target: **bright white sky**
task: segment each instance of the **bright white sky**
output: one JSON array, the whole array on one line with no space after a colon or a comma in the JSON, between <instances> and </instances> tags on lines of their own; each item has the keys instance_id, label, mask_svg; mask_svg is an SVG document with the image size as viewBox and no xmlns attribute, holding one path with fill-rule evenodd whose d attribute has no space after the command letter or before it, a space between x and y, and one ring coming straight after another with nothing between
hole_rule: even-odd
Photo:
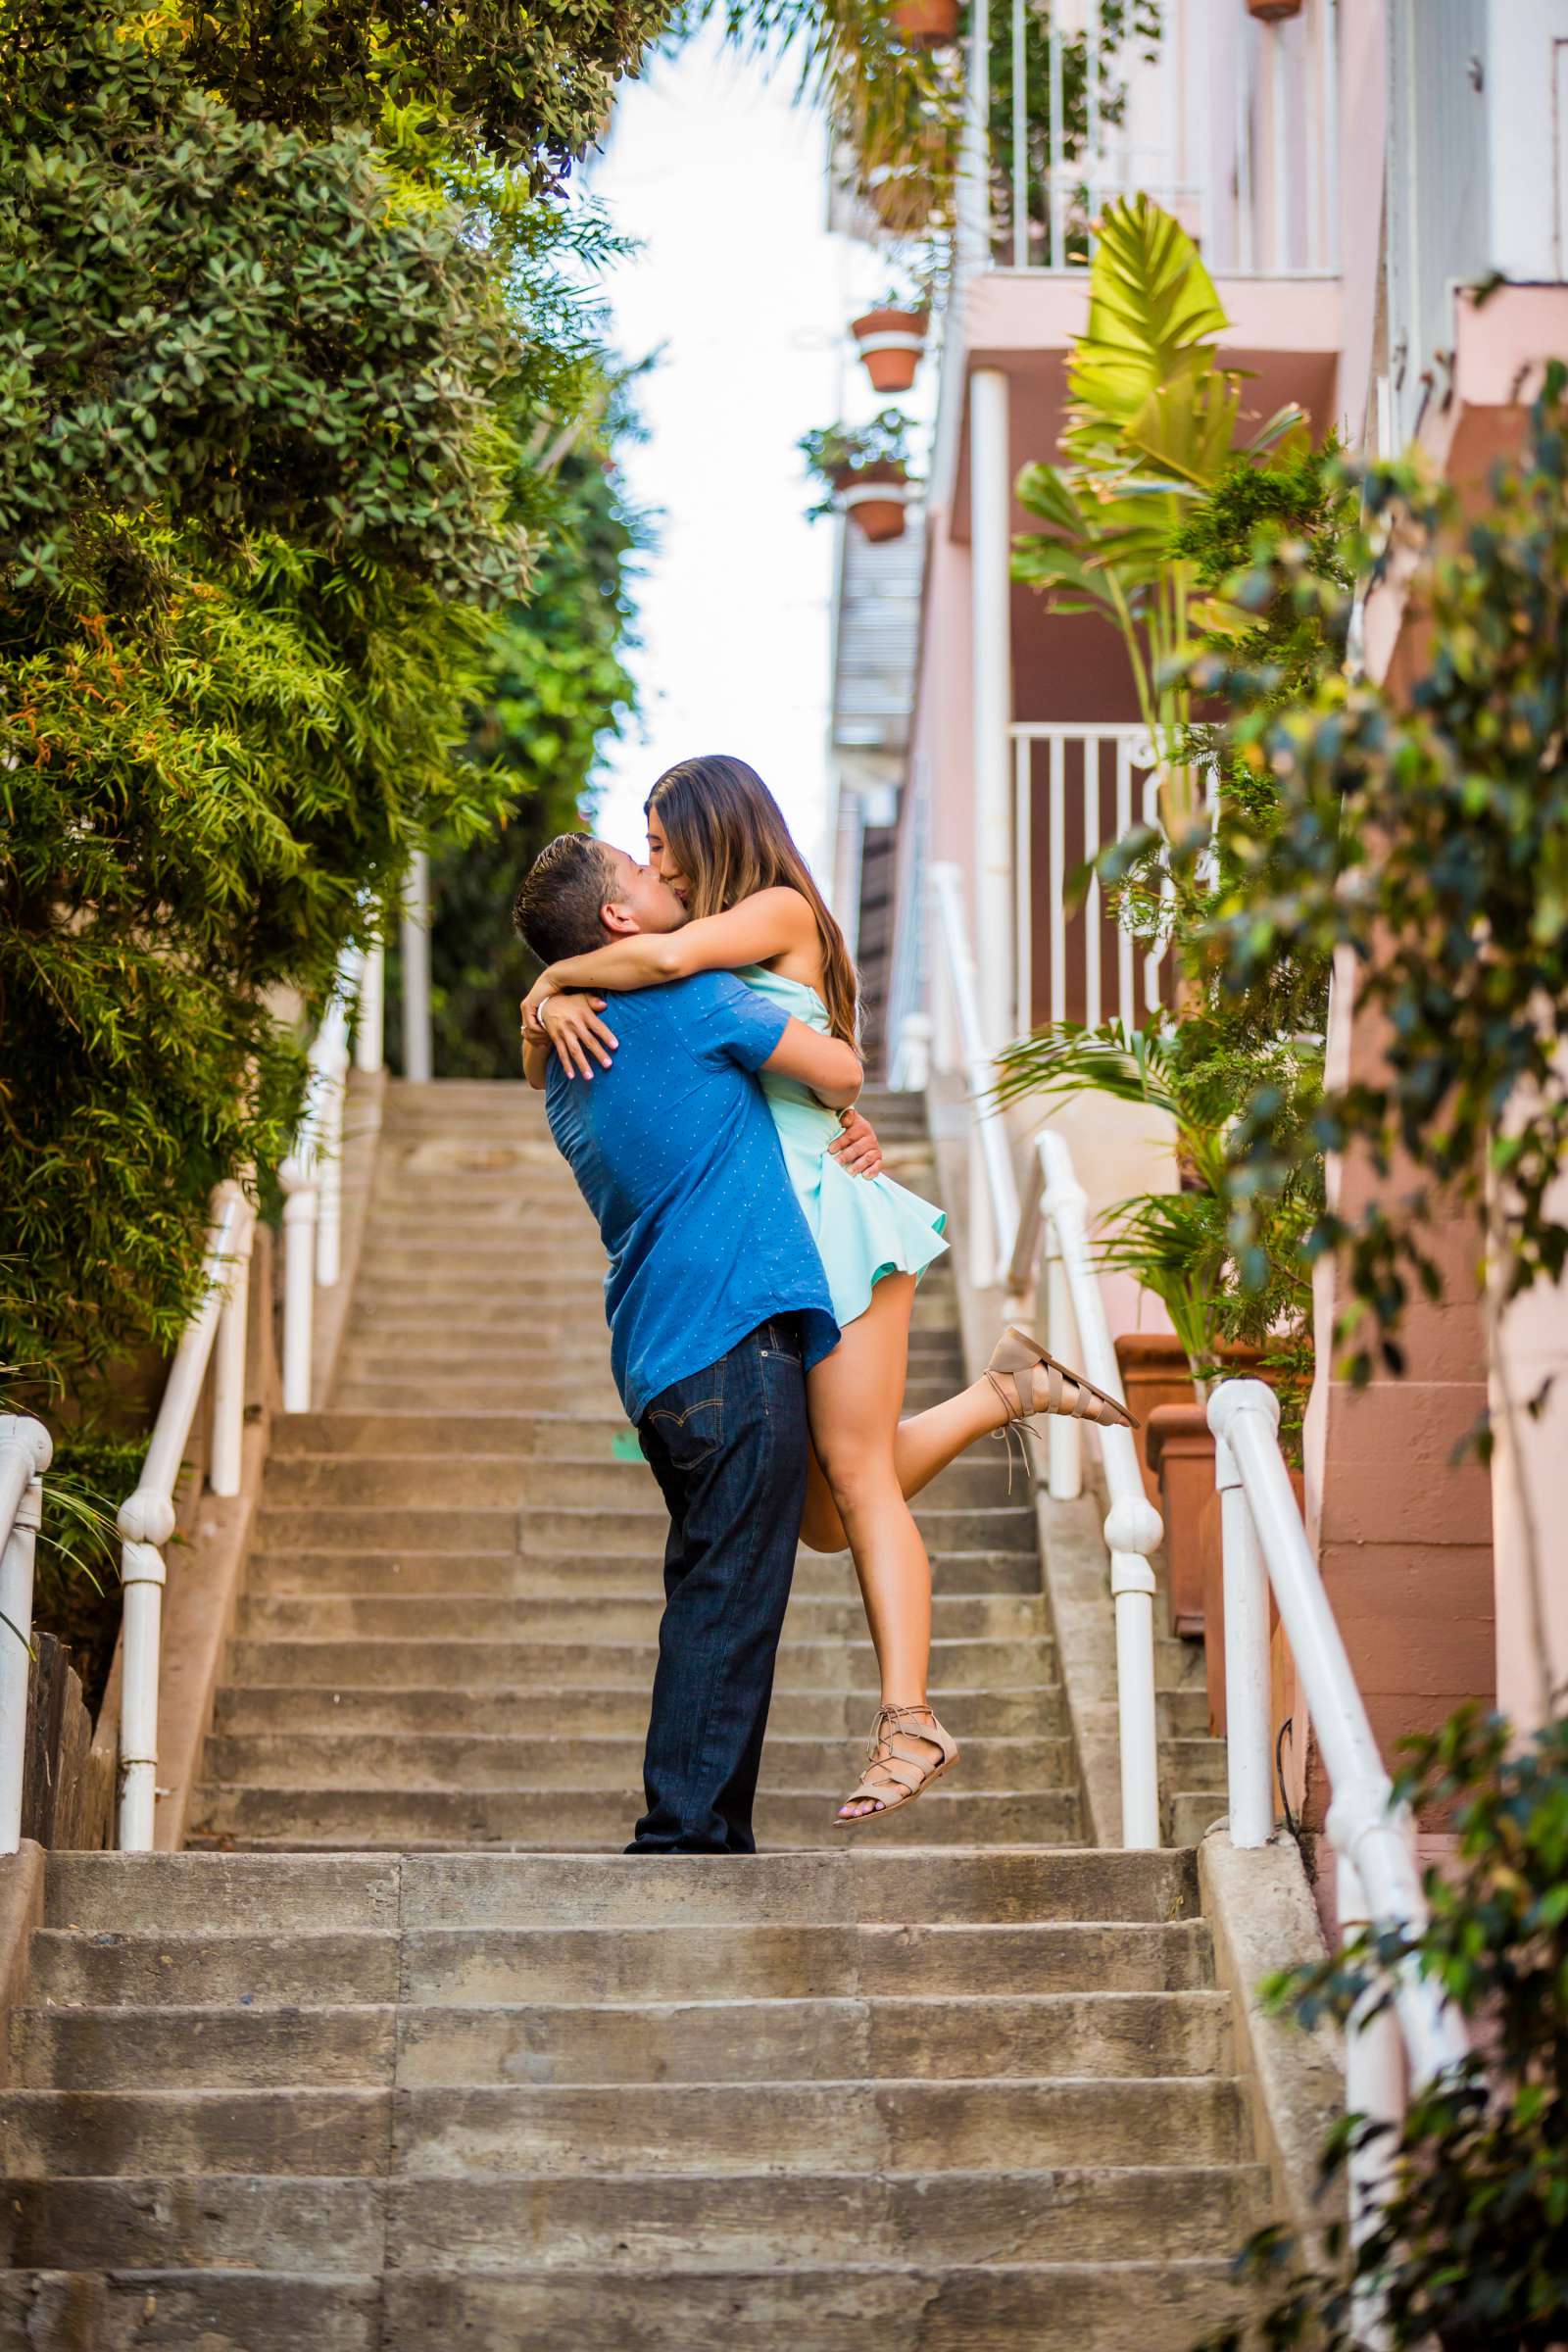
<instances>
[{"instance_id":1,"label":"bright white sky","mask_svg":"<svg viewBox=\"0 0 1568 2352\"><path fill-rule=\"evenodd\" d=\"M641 801L661 769L695 753L727 752L750 760L776 794L808 858L825 874L830 577L836 525L804 520L809 494L795 444L802 431L873 405L845 333L854 292L874 292L875 257L825 230L825 133L820 116L791 103L792 76L737 57L706 33L674 59L655 61L644 79L620 84L609 149L587 176L617 230L640 238L643 250L610 281L615 347L629 360L662 347L662 362L639 386L649 442L626 452L625 471L636 501L660 512L659 541L637 589L642 646L632 659L640 681L647 738L610 747L596 821L605 836L632 850L643 842Z\"/></svg>"}]
</instances>

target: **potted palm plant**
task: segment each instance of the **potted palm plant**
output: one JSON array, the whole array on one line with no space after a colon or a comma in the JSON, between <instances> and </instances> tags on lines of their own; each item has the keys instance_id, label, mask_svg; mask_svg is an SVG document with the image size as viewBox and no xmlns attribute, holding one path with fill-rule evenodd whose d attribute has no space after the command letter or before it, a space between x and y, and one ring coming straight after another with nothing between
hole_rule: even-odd
<instances>
[{"instance_id":1,"label":"potted palm plant","mask_svg":"<svg viewBox=\"0 0 1568 2352\"><path fill-rule=\"evenodd\" d=\"M1167 1386L1137 1438L1147 1484L1164 1518L1168 1607L1172 1631L1191 1639L1205 1634L1205 1595L1213 1581L1204 1539L1215 1486L1214 1447L1203 1401L1215 1378L1244 1371L1266 1378L1296 1367L1290 1423L1298 1422L1302 1364L1309 1353L1310 1279L1298 1246L1316 1202L1284 1197L1262 1241L1263 1280L1245 1288L1234 1261L1225 1186L1226 1134L1237 1103L1267 1066L1307 1116L1320 1087L1320 1050L1304 1040L1256 1049L1244 1067L1232 1042L1198 1017L1134 1031L1113 1020L1094 1030L1075 1023L1049 1024L1007 1049L1001 1058L1000 1101L1096 1091L1159 1111L1173 1123L1179 1188L1131 1198L1109 1210L1100 1262L1131 1273L1163 1304L1175 1335L1152 1367ZM1116 1343L1125 1380L1134 1353L1149 1367L1151 1341L1141 1335Z\"/></svg>"},{"instance_id":2,"label":"potted palm plant","mask_svg":"<svg viewBox=\"0 0 1568 2352\"><path fill-rule=\"evenodd\" d=\"M852 427L839 423L805 434L798 444L811 472L824 486L825 494L808 511L812 519L833 512L844 512L866 538L878 543L900 537L905 529L906 502L910 491L907 420L901 411L889 407L863 426Z\"/></svg>"},{"instance_id":3,"label":"potted palm plant","mask_svg":"<svg viewBox=\"0 0 1568 2352\"><path fill-rule=\"evenodd\" d=\"M928 314L924 307L915 307L895 290L888 293L881 302L852 321L851 330L874 390L882 393L902 392L911 387L926 339Z\"/></svg>"}]
</instances>

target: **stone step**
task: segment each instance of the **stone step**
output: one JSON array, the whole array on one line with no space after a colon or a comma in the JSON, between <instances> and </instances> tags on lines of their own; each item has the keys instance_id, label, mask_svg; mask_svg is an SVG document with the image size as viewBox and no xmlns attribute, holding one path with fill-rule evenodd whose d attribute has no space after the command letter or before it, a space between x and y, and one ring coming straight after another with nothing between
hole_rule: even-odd
<instances>
[{"instance_id":1,"label":"stone step","mask_svg":"<svg viewBox=\"0 0 1568 2352\"><path fill-rule=\"evenodd\" d=\"M648 1685L652 1664L647 1642L510 1641L493 1637L465 1640L260 1640L240 1637L230 1642L226 1680L232 1684L304 1684L331 1689L450 1684L455 1690L495 1688L598 1689L602 1684ZM994 1642L939 1638L933 1642L931 1689L939 1696L947 1689L1037 1690L1053 1687L1057 1679L1054 1644L1033 1636ZM776 1691L872 1691L877 1688L870 1641L792 1641L779 1652Z\"/></svg>"},{"instance_id":2,"label":"stone step","mask_svg":"<svg viewBox=\"0 0 1568 2352\"><path fill-rule=\"evenodd\" d=\"M0 2145L8 2178L91 2178L198 2173L368 2178L386 2171L396 2099L399 2169L460 2178L525 2171L609 2177L652 2171L718 2182L731 2173L769 2170L781 2176L888 2168L990 2171L1143 2161L1151 2148L1180 2148L1190 2163L1248 2161L1247 2121L1239 2082L1212 2075L1146 2079L776 2082L724 2084L655 2084L345 2087L6 2090L0 2093Z\"/></svg>"},{"instance_id":3,"label":"stone step","mask_svg":"<svg viewBox=\"0 0 1568 2352\"><path fill-rule=\"evenodd\" d=\"M651 1468L641 1456L613 1451L613 1435L625 1436L624 1424L618 1434L607 1430L601 1450L474 1453L469 1451L338 1454L287 1452L268 1463L265 1488L269 1509L319 1503L336 1511L367 1503L379 1507L424 1503L448 1491L465 1508L525 1504L645 1512L664 1521L667 1511ZM917 1510L974 1507L1010 1509L1005 1462L983 1455L972 1461L962 1458L939 1474L916 1498Z\"/></svg>"},{"instance_id":4,"label":"stone step","mask_svg":"<svg viewBox=\"0 0 1568 2352\"><path fill-rule=\"evenodd\" d=\"M400 2270L506 2272L522 2263L560 2269L601 2262L612 2272L644 2266L657 2273L677 2249L685 2263L718 2268L742 2260L779 2270L822 2260L987 2261L1004 2232L1010 2261L1112 2261L1158 2253L1178 2224L1187 2256L1225 2254L1261 2213L1266 2178L1257 2166L1140 2165L1003 2173L730 2175L721 2184L659 2175L559 2180L547 2175L313 2181L217 2175L182 2180L177 2197L148 2178L8 2181L0 2213L0 2255L13 2267L46 2261L82 2270L252 2268L354 2277L380 2267L384 2249Z\"/></svg>"},{"instance_id":5,"label":"stone step","mask_svg":"<svg viewBox=\"0 0 1568 2352\"><path fill-rule=\"evenodd\" d=\"M501 1405L521 1411L536 1408L554 1412L583 1411L597 1416L608 1414L620 1403L607 1366L564 1377L540 1371L538 1356L519 1356L497 1369L471 1356L458 1364L431 1365L399 1352L391 1358L379 1344L365 1348L347 1348L333 1388L334 1402L347 1411L370 1413L386 1409L407 1409L412 1401L449 1412ZM950 1372L917 1375L906 1383L902 1408L906 1417L945 1400L964 1385L956 1363Z\"/></svg>"},{"instance_id":6,"label":"stone step","mask_svg":"<svg viewBox=\"0 0 1568 2352\"><path fill-rule=\"evenodd\" d=\"M93 2352L144 2352L148 2313L157 2316L159 2352L446 2352L458 2341L469 2352L775 2352L786 2342L819 2352L864 2352L868 2343L919 2344L920 2352L981 2352L1024 2342L1139 2346L1139 2352L1179 2352L1244 2304L1224 2262L1193 2261L939 2266L867 2263L810 2267L626 2270L539 2268L493 2274L403 2269L366 2279L250 2271L122 2270L90 2278L24 2269L0 2276L0 2313L30 2345L92 2342Z\"/></svg>"},{"instance_id":7,"label":"stone step","mask_svg":"<svg viewBox=\"0 0 1568 2352\"><path fill-rule=\"evenodd\" d=\"M101 2092L185 2085L198 2091L291 2085L428 2087L781 2082L826 2080L853 2086L889 2080L1130 2078L1143 2081L1230 2071L1230 2003L1224 1993L1095 1993L811 1997L623 2003L353 2006L23 2009L12 2013L13 2081L29 2090L86 2081Z\"/></svg>"},{"instance_id":8,"label":"stone step","mask_svg":"<svg viewBox=\"0 0 1568 2352\"><path fill-rule=\"evenodd\" d=\"M1141 2352L1184 2352L1216 2319L1241 2305L1225 2263L1217 2259L1135 2264L956 2266L859 2263L814 2268L746 2266L718 2272L684 2267L615 2278L594 2268L580 2272L515 2271L503 2277L402 2272L389 2277L384 2324L402 2352L436 2352L456 2341L481 2352L572 2344L578 2352L622 2352L629 2343L655 2352L777 2352L782 2344L809 2346L811 2352L864 2352L867 2345L918 2344L921 2352L968 2352L1022 2343L1138 2345Z\"/></svg>"},{"instance_id":9,"label":"stone step","mask_svg":"<svg viewBox=\"0 0 1568 2352\"><path fill-rule=\"evenodd\" d=\"M484 1336L499 1337L524 1330L533 1338L539 1321L558 1328L551 1335L566 1352L576 1341L589 1342L602 1327L603 1298L598 1284L585 1278L549 1287L531 1283L498 1296L492 1284L476 1283L472 1295L457 1298L449 1288L437 1286L426 1296L404 1290L357 1297L348 1333L353 1341L372 1339L399 1349L441 1336L449 1346ZM929 1277L918 1291L911 1319L913 1330L951 1336L956 1312L952 1295L930 1287Z\"/></svg>"},{"instance_id":10,"label":"stone step","mask_svg":"<svg viewBox=\"0 0 1568 2352\"><path fill-rule=\"evenodd\" d=\"M1228 1811L1227 1794L1222 1787L1214 1789L1173 1790L1167 1795L1165 1803L1171 1845L1196 1848L1209 1829L1225 1819Z\"/></svg>"},{"instance_id":11,"label":"stone step","mask_svg":"<svg viewBox=\"0 0 1568 2352\"><path fill-rule=\"evenodd\" d=\"M454 1590L433 1593L405 1592L395 1586L373 1594L337 1593L330 1591L295 1594L248 1593L240 1603L239 1633L251 1639L378 1640L414 1641L427 1635L444 1641L497 1639L508 1641L655 1642L662 1610L662 1596L654 1589L645 1599L606 1597L564 1598L470 1593L455 1581ZM1044 1599L1020 1593L945 1597L933 1601L933 1622L938 1639L1004 1642L1045 1637ZM850 1642L864 1638L866 1619L858 1595L826 1596L802 1593L792 1598L786 1618L785 1642Z\"/></svg>"},{"instance_id":12,"label":"stone step","mask_svg":"<svg viewBox=\"0 0 1568 2352\"><path fill-rule=\"evenodd\" d=\"M265 1498L257 1519L256 1540L268 1549L333 1548L393 1551L405 1544L418 1550L492 1551L514 1548L522 1553L573 1553L589 1561L610 1553L635 1552L658 1561L662 1556L664 1516L662 1508L609 1507L602 1509L564 1505L467 1505L455 1494L448 1507L271 1503ZM1033 1556L1037 1550L1034 1513L1028 1506L952 1508L915 1499L913 1518L932 1551L1021 1551Z\"/></svg>"},{"instance_id":13,"label":"stone step","mask_svg":"<svg viewBox=\"0 0 1568 2352\"><path fill-rule=\"evenodd\" d=\"M622 1799L642 1789L643 1736L596 1734L596 1709L590 1699L577 1734L374 1733L339 1727L267 1734L218 1734L207 1740L203 1771L209 1782L301 1788L472 1789L555 1789L577 1792L610 1791ZM978 1788L1031 1792L1065 1788L1075 1780L1072 1742L1060 1738L982 1738L962 1745L963 1775ZM857 1777L843 1738L815 1739L773 1735L766 1740L763 1786L828 1796L841 1795Z\"/></svg>"},{"instance_id":14,"label":"stone step","mask_svg":"<svg viewBox=\"0 0 1568 2352\"><path fill-rule=\"evenodd\" d=\"M1145 2161L1151 2148L1179 2148L1191 2162L1250 2160L1245 2113L1236 2081L1211 2075L1142 2080L949 2080L848 2083L843 2082L698 2084L415 2088L400 2094L401 2157L413 2169L464 2177L520 2170L612 2176L652 2170L711 2179L761 2168L787 2176L825 2170L948 2169L1005 2172L1021 2162L1031 2167Z\"/></svg>"},{"instance_id":15,"label":"stone step","mask_svg":"<svg viewBox=\"0 0 1568 2352\"><path fill-rule=\"evenodd\" d=\"M45 1881L45 1925L85 1934L368 1932L582 1926L597 1929L724 1925L1157 1923L1198 1918L1196 1860L1190 1852L1076 1847L1024 1851L894 1852L848 1840L820 1856L762 1855L740 1859L600 1857L493 1856L480 1854L291 1856L52 1853Z\"/></svg>"},{"instance_id":16,"label":"stone step","mask_svg":"<svg viewBox=\"0 0 1568 2352\"><path fill-rule=\"evenodd\" d=\"M58 2006L121 2007L247 2002L255 2005L406 2000L435 2002L699 2000L720 1984L729 1998L784 1999L808 1986L814 1996L982 1993L1013 1989L1171 1992L1212 1988L1212 1963L1207 1923L1196 1919L1159 1923L1047 1922L1019 1925L718 1925L676 1934L664 1927L436 1929L397 1937L387 1931L254 1936L243 1932L78 1935L57 1928L36 1931L31 1949L31 1996Z\"/></svg>"},{"instance_id":17,"label":"stone step","mask_svg":"<svg viewBox=\"0 0 1568 2352\"><path fill-rule=\"evenodd\" d=\"M330 1592L379 1593L391 1589L407 1592L466 1592L537 1598L642 1598L659 1592L658 1564L645 1555L610 1556L587 1562L576 1553L552 1556L531 1550L525 1559L511 1546L492 1552L354 1551L345 1549L255 1550L247 1557L246 1590L259 1593ZM1039 1563L1024 1552L941 1552L933 1558L933 1591L938 1601L995 1593L1040 1596ZM791 1591L796 1598L858 1599L854 1570L848 1553L820 1554L802 1548L798 1554ZM1172 1731L1199 1732L1206 1721L1206 1701L1199 1691L1169 1693L1161 1724Z\"/></svg>"},{"instance_id":18,"label":"stone step","mask_svg":"<svg viewBox=\"0 0 1568 2352\"><path fill-rule=\"evenodd\" d=\"M649 1716L651 1676L645 1671L640 1680L570 1688L498 1686L488 1690L454 1690L442 1685L373 1688L327 1687L320 1684L231 1685L219 1691L215 1729L223 1737L330 1729L418 1735L573 1734L590 1721L597 1732L642 1740ZM964 1742L1017 1737L1062 1740L1069 1736L1065 1700L1058 1689L1047 1688L1005 1691L948 1690L942 1693L942 1720L954 1737ZM775 1691L769 1718L769 1737L865 1742L878 1702L870 1681L863 1691Z\"/></svg>"},{"instance_id":19,"label":"stone step","mask_svg":"<svg viewBox=\"0 0 1568 2352\"><path fill-rule=\"evenodd\" d=\"M193 1791L190 1843L234 1843L254 1848L445 1851L466 1847L541 1852L623 1852L642 1808L640 1792L510 1787L437 1789L375 1783L357 1787L301 1787L289 1777L274 1785L203 1783ZM906 1845L1026 1845L1072 1841L1080 1833L1076 1790L1016 1791L964 1788L956 1779L873 1825L879 1842ZM836 1806L856 1777L847 1758L842 1787L829 1793L760 1788L754 1813L758 1844L767 1849L813 1849L871 1833L870 1823L842 1828L835 1821Z\"/></svg>"}]
</instances>

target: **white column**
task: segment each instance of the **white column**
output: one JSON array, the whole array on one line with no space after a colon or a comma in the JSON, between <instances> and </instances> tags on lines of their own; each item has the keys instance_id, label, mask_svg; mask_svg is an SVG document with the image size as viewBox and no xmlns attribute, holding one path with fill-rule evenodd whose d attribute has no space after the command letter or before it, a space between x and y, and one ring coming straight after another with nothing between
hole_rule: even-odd
<instances>
[{"instance_id":1,"label":"white column","mask_svg":"<svg viewBox=\"0 0 1568 2352\"><path fill-rule=\"evenodd\" d=\"M29 1417L5 1415L0 1416L0 1527L10 1528L0 1550L0 1854L17 1852L21 1834L35 1543L41 1519L42 1476L52 1457L52 1443L42 1425Z\"/></svg>"},{"instance_id":2,"label":"white column","mask_svg":"<svg viewBox=\"0 0 1568 2352\"><path fill-rule=\"evenodd\" d=\"M383 1054L385 948L378 939L366 953L362 972L355 1044L355 1065L361 1072L373 1073L382 1068Z\"/></svg>"},{"instance_id":3,"label":"white column","mask_svg":"<svg viewBox=\"0 0 1568 2352\"><path fill-rule=\"evenodd\" d=\"M317 1186L314 1168L292 1153L279 1167L279 1180L286 1196L283 1213L284 1270L283 1334L281 1380L283 1409L287 1412L309 1411L311 1403L317 1201Z\"/></svg>"},{"instance_id":4,"label":"white column","mask_svg":"<svg viewBox=\"0 0 1568 2352\"><path fill-rule=\"evenodd\" d=\"M1007 377L998 368L978 368L970 378L970 479L972 581L975 935L978 942L981 1013L987 1049L995 1052L1008 1039L1012 1010L1012 801L1008 755L1011 712L1010 612L1010 481Z\"/></svg>"},{"instance_id":5,"label":"white column","mask_svg":"<svg viewBox=\"0 0 1568 2352\"><path fill-rule=\"evenodd\" d=\"M254 1243L255 1215L248 1202L238 1224L214 1353L213 1427L210 1478L212 1493L229 1498L240 1493L245 1398L246 1350L250 1264Z\"/></svg>"},{"instance_id":6,"label":"white column","mask_svg":"<svg viewBox=\"0 0 1568 2352\"><path fill-rule=\"evenodd\" d=\"M432 1075L429 935L430 915L429 869L427 853L420 851L414 854L405 885L400 931L402 966L402 1013L404 1075L409 1081L428 1084Z\"/></svg>"}]
</instances>

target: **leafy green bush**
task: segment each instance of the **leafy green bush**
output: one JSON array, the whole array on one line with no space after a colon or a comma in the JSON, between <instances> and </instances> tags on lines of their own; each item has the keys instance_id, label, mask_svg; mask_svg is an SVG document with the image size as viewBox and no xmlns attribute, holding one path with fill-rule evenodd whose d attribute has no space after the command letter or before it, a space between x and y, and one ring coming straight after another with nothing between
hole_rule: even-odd
<instances>
[{"instance_id":1,"label":"leafy green bush","mask_svg":"<svg viewBox=\"0 0 1568 2352\"><path fill-rule=\"evenodd\" d=\"M1231 829L1226 867L1193 938L1219 1006L1269 1000L1279 971L1323 975L1339 954L1354 968L1358 1002L1381 1028L1383 1068L1327 1091L1308 1133L1288 1130L1269 1088L1254 1091L1234 1132L1230 1182L1237 1250L1250 1249L1260 1203L1294 1181L1307 1154L1360 1149L1385 1178L1399 1160L1404 1173L1350 1219L1324 1206L1306 1239L1309 1250L1343 1252L1351 1298L1351 1371L1367 1378L1377 1354L1399 1369L1398 1329L1412 1290L1438 1297L1443 1281L1422 1241L1445 1202L1470 1205L1490 1225L1492 1253L1509 1297L1568 1267L1568 1231L1549 1193L1568 1148L1568 368L1549 366L1521 459L1494 469L1490 507L1477 514L1410 463L1350 470L1341 486L1360 493L1377 537L1350 566L1374 582L1393 561L1408 571L1407 608L1428 651L1408 698L1331 667L1293 694L1257 696L1248 665L1216 653L1195 669L1195 685L1237 708L1228 744L1258 781L1267 822ZM1344 634L1349 606L1339 576L1325 578L1307 544L1281 539L1236 586L1255 612L1290 612Z\"/></svg>"},{"instance_id":2,"label":"leafy green bush","mask_svg":"<svg viewBox=\"0 0 1568 2352\"><path fill-rule=\"evenodd\" d=\"M1527 1743L1516 1743L1506 1722L1465 1709L1436 1734L1410 1742L1396 1792L1421 1810L1451 1807L1458 1851L1452 1863L1425 1874L1430 1923L1417 1937L1363 1932L1323 1964L1273 1980L1269 1998L1309 2026L1325 2010L1344 2023L1364 1998L1373 2014L1390 2005L1396 1971L1407 1964L1439 1982L1469 2023L1476 2048L1460 2076L1418 2092L1396 2136L1359 2117L1345 2118L1324 2149L1325 2181L1342 2177L1352 2150L1375 2147L1392 2169L1391 2197L1352 2250L1343 2224L1326 2231L1327 2263L1313 2267L1279 2228L1254 2234L1238 2267L1265 2290L1259 2318L1210 2338L1210 2352L1238 2352L1243 2343L1340 2352L1351 2343L1352 2294L1378 2305L1390 2352L1435 2343L1448 2352L1551 2352L1568 2338L1568 1719L1554 1720Z\"/></svg>"},{"instance_id":3,"label":"leafy green bush","mask_svg":"<svg viewBox=\"0 0 1568 2352\"><path fill-rule=\"evenodd\" d=\"M436 1068L442 1075L515 1079L518 1073L517 1005L536 974L536 961L513 929L511 911L517 888L543 843L582 822L604 740L619 734L636 708L635 684L623 659L631 634L629 572L648 526L628 502L613 462L615 448L636 430L625 385L611 383L598 426L589 425L556 469L550 536L541 550L528 600L504 612L485 652L478 702L469 714L467 751L508 796L499 825L462 846L442 846L432 858L431 971ZM389 1024L389 1044L396 1059L396 1019Z\"/></svg>"},{"instance_id":4,"label":"leafy green bush","mask_svg":"<svg viewBox=\"0 0 1568 2352\"><path fill-rule=\"evenodd\" d=\"M194 1299L209 1190L221 1175L276 1164L299 1099L300 1048L276 1013L318 1003L338 952L421 841L469 837L505 804L496 782L463 751L500 615L514 614L545 513L529 454L585 388L586 347L558 255L579 232L472 149L485 44L473 44L461 92L440 80L465 24L506 29L510 11L392 12L374 37L332 12L138 10L122 0L49 0L31 15L0 10L0 617L11 674L0 725L0 1360L21 1401L69 1389L79 1405L93 1372L126 1348L172 1340ZM494 96L544 149L580 113L567 76L558 106L544 91L581 11L531 11L528 52L497 65ZM346 57L340 95L368 119L319 125L310 72ZM424 59L420 103L380 114ZM633 17L608 10L592 22L632 35Z\"/></svg>"}]
</instances>

